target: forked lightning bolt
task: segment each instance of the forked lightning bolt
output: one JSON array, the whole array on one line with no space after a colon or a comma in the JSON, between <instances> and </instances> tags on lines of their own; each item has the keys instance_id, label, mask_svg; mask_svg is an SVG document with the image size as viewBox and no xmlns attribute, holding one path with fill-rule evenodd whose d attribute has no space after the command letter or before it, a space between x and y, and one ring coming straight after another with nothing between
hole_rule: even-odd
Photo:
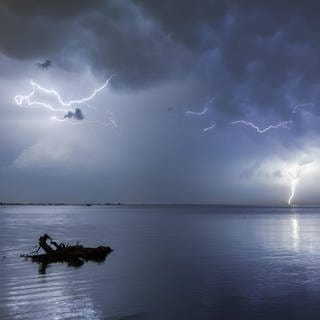
<instances>
[{"instance_id":1,"label":"forked lightning bolt","mask_svg":"<svg viewBox=\"0 0 320 320\"><path fill-rule=\"evenodd\" d=\"M247 126L249 126L253 128L259 133L261 134L266 132L272 129L278 129L282 127L283 128L289 129L289 125L291 124L291 121L287 121L281 122L275 125L270 125L262 129L257 126L251 122L249 122L242 120L236 120L238 121L234 121L230 124L234 125L239 124L243 124Z\"/></svg>"},{"instance_id":2,"label":"forked lightning bolt","mask_svg":"<svg viewBox=\"0 0 320 320\"><path fill-rule=\"evenodd\" d=\"M101 91L106 88L113 76L109 77L103 85L93 91L89 96L79 99L72 100L68 101L64 101L60 94L56 90L52 89L48 89L41 86L37 83L32 80L30 82L32 89L30 93L26 95L16 95L14 98L16 104L23 107L24 103L28 107L35 107L33 108L41 107L57 112L64 112L69 110L73 105L77 105L85 103L91 100ZM58 104L63 107L55 107L51 104L35 100L33 100L37 91L53 96L57 99Z\"/></svg>"},{"instance_id":3,"label":"forked lightning bolt","mask_svg":"<svg viewBox=\"0 0 320 320\"><path fill-rule=\"evenodd\" d=\"M203 115L207 112L208 108L206 107L202 110L204 111L198 112L190 111L186 111L185 114L195 115L199 116Z\"/></svg>"}]
</instances>

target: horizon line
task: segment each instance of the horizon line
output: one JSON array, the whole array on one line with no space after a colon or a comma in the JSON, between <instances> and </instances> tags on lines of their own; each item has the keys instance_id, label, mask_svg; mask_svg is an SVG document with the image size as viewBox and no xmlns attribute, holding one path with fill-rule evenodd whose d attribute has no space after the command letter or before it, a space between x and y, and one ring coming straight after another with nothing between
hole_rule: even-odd
<instances>
[{"instance_id":1,"label":"horizon line","mask_svg":"<svg viewBox=\"0 0 320 320\"><path fill-rule=\"evenodd\" d=\"M276 204L235 204L213 203L192 203L174 202L170 203L144 202L75 202L71 203L59 202L39 202L7 201L0 201L0 206L21 206L19 205L32 206L68 206L200 206L223 207L293 207L291 208L297 207L308 206L313 207L320 206L320 204L305 203L293 204L289 205L285 203L281 204L280 203Z\"/></svg>"}]
</instances>

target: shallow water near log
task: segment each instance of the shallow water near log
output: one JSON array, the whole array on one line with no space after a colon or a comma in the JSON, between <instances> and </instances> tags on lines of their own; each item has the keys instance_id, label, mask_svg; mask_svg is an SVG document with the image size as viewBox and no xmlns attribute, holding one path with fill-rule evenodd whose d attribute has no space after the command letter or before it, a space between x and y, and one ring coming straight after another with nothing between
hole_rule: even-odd
<instances>
[{"instance_id":1,"label":"shallow water near log","mask_svg":"<svg viewBox=\"0 0 320 320\"><path fill-rule=\"evenodd\" d=\"M319 319L320 307L320 207L222 207L90 206L11 206L0 208L0 319L150 319ZM90 261L79 268L69 267L65 264L51 264L44 273L39 272L39 265L23 259L18 255L34 250L39 236L45 232L60 241L74 244L78 240L86 246L110 245L114 250L101 265Z\"/></svg>"}]
</instances>

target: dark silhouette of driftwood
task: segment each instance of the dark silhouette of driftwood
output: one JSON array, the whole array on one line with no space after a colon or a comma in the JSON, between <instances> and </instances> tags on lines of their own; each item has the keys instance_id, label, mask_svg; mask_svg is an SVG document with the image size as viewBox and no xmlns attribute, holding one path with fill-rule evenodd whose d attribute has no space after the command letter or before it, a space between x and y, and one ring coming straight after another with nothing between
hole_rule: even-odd
<instances>
[{"instance_id":1,"label":"dark silhouette of driftwood","mask_svg":"<svg viewBox=\"0 0 320 320\"><path fill-rule=\"evenodd\" d=\"M86 262L90 260L98 262L102 262L105 261L107 255L112 252L111 248L107 246L100 246L95 248L85 247L79 244L73 245L67 245L63 243L59 244L51 238L48 234L43 234L39 239L39 245L37 250L28 254L21 256L32 259L32 261L40 263L42 272L44 272L48 264L59 262L66 262L70 266L78 267L82 265ZM41 254L38 253L41 248L45 253ZM48 239L51 242L48 245Z\"/></svg>"}]
</instances>

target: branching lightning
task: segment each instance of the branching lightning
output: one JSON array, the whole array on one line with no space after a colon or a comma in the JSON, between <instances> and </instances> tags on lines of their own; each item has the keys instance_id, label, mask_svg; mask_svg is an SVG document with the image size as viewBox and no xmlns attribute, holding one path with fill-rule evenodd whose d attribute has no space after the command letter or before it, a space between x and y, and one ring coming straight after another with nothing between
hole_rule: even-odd
<instances>
[{"instance_id":1,"label":"branching lightning","mask_svg":"<svg viewBox=\"0 0 320 320\"><path fill-rule=\"evenodd\" d=\"M51 116L51 120L62 122L68 121L73 124L80 122L78 121L84 119L81 109L75 108L76 109L71 108L75 105L79 105L83 104L90 109L96 110L96 108L87 103L92 100L97 94L107 87L109 83L113 76L113 75L107 79L104 84L99 87L92 92L89 96L83 98L66 101L62 98L58 91L52 89L48 89L43 87L37 83L32 80L30 82L32 88L31 92L25 95L16 95L14 98L15 103L20 107L39 108L44 108L54 112L61 112L66 113L62 119L55 116ZM91 120L85 120L88 122L98 124L105 126L113 125L115 127L117 126L115 121L112 116L111 112L106 112L107 122ZM36 99L36 93L43 93L56 99L57 107L50 103L40 101ZM81 113L81 117L79 116Z\"/></svg>"},{"instance_id":2,"label":"branching lightning","mask_svg":"<svg viewBox=\"0 0 320 320\"><path fill-rule=\"evenodd\" d=\"M215 97L213 97L203 105L203 110L199 112L189 110L184 113L188 115L202 116L206 114L208 110L208 105L212 103L215 99ZM216 126L214 122L212 121L210 126L206 127L201 131L204 132L204 133L211 130Z\"/></svg>"},{"instance_id":3,"label":"branching lightning","mask_svg":"<svg viewBox=\"0 0 320 320\"><path fill-rule=\"evenodd\" d=\"M203 105L203 110L199 112L197 112L189 110L184 113L186 114L198 116L201 116L207 113L208 109L208 105L212 103L215 99L215 97L213 97Z\"/></svg>"},{"instance_id":4,"label":"branching lightning","mask_svg":"<svg viewBox=\"0 0 320 320\"><path fill-rule=\"evenodd\" d=\"M245 125L251 127L256 130L257 133L262 134L268 132L269 130L282 128L289 129L291 129L290 128L292 124L292 120L285 121L275 124L268 125L267 127L261 128L255 124L251 122L243 120L239 120L231 122L231 125L235 125L240 124ZM213 97L205 104L203 110L199 112L194 111L190 110L186 111L185 114L198 116L202 116L206 114L208 110L208 104L212 103L214 101L215 97ZM293 110L292 113L296 113L299 108L310 105L314 105L311 103L304 103L306 104L296 105ZM206 132L213 129L216 126L215 123L211 123L213 124L201 130L204 132Z\"/></svg>"},{"instance_id":5,"label":"branching lightning","mask_svg":"<svg viewBox=\"0 0 320 320\"><path fill-rule=\"evenodd\" d=\"M315 106L314 103L310 102L306 102L308 103L299 104L295 105L292 111L293 114L297 113L298 110L305 107L313 107Z\"/></svg>"},{"instance_id":6,"label":"branching lightning","mask_svg":"<svg viewBox=\"0 0 320 320\"><path fill-rule=\"evenodd\" d=\"M202 130L204 132L210 131L211 130L215 128L216 124L215 125L214 121L212 125L207 127Z\"/></svg>"},{"instance_id":7,"label":"branching lightning","mask_svg":"<svg viewBox=\"0 0 320 320\"><path fill-rule=\"evenodd\" d=\"M187 114L199 116L203 115L207 112L208 108L206 107L202 110L204 111L198 112L190 111L186 111L185 114Z\"/></svg>"},{"instance_id":8,"label":"branching lightning","mask_svg":"<svg viewBox=\"0 0 320 320\"><path fill-rule=\"evenodd\" d=\"M253 128L259 133L261 134L266 132L272 129L276 129L283 128L289 129L289 125L291 124L291 121L287 121L281 122L275 125L270 125L262 129L251 122L249 122L242 120L239 120L231 122L232 125L241 124L245 124L243 125L249 126Z\"/></svg>"},{"instance_id":9,"label":"branching lightning","mask_svg":"<svg viewBox=\"0 0 320 320\"><path fill-rule=\"evenodd\" d=\"M85 103L91 100L101 91L106 88L113 76L109 77L103 85L96 89L87 97L82 98L68 101L64 101L61 96L56 90L52 89L47 89L41 86L37 83L32 80L31 79L30 83L32 87L32 91L28 94L24 96L22 95L16 95L14 98L16 104L23 107L24 102L29 107L43 107L48 109L52 111L61 111L66 112L64 111L70 110L69 107ZM38 101L32 101L32 99L35 95L37 91L56 97L59 104L66 108L54 108L51 104L45 103Z\"/></svg>"}]
</instances>

